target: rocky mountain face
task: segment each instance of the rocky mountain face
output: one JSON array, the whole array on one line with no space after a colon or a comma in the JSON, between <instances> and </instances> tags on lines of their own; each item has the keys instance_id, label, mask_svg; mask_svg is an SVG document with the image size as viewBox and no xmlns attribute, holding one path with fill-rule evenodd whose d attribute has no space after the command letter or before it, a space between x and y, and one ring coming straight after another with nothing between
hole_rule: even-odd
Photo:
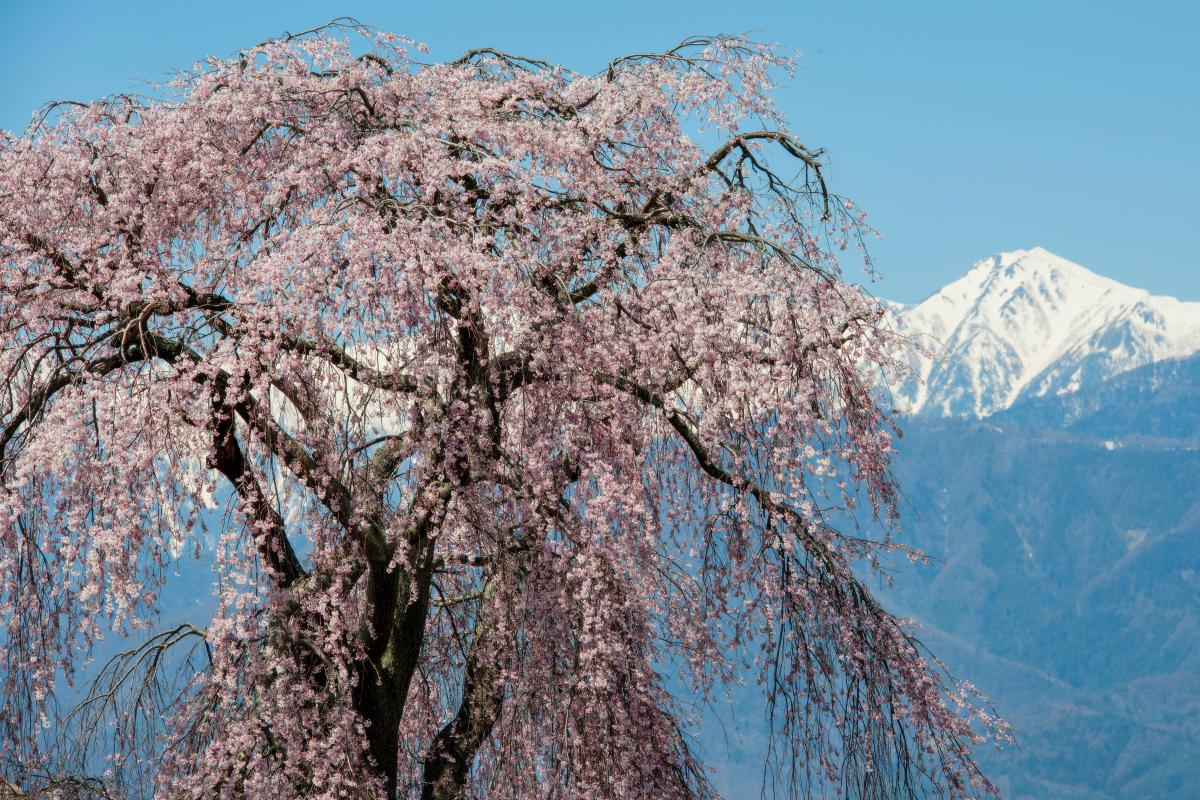
<instances>
[{"instance_id":1,"label":"rocky mountain face","mask_svg":"<svg viewBox=\"0 0 1200 800\"><path fill-rule=\"evenodd\" d=\"M1188 356L1200 351L1200 304L1155 295L1109 280L1040 247L998 254L978 262L963 276L914 306L892 304L895 328L929 352L913 359L914 375L893 389L896 407L914 414L984 418L1028 399L1069 394L1145 365Z\"/></svg>"}]
</instances>

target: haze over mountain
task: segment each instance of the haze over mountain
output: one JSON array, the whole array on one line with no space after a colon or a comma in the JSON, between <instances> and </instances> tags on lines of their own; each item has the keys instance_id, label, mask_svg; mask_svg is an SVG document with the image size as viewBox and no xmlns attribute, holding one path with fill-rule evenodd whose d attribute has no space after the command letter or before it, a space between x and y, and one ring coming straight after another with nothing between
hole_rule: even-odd
<instances>
[{"instance_id":1,"label":"haze over mountain","mask_svg":"<svg viewBox=\"0 0 1200 800\"><path fill-rule=\"evenodd\" d=\"M1200 351L1200 302L1184 302L1120 284L1039 247L996 254L974 264L966 274L916 305L891 304L896 329L930 350L929 356L915 358L915 374L893 389L895 406L910 413L981 418L1011 407L1027 398L1066 395L1144 365L1185 357Z\"/></svg>"}]
</instances>

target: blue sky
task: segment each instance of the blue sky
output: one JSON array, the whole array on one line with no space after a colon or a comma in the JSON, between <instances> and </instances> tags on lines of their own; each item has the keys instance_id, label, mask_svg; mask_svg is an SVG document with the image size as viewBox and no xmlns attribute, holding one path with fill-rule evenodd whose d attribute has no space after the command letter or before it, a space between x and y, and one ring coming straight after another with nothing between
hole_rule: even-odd
<instances>
[{"instance_id":1,"label":"blue sky","mask_svg":"<svg viewBox=\"0 0 1200 800\"><path fill-rule=\"evenodd\" d=\"M885 236L873 249L885 279L874 292L903 301L917 300L965 271L971 262L995 252L1038 244L1123 282L1187 299L1200 299L1200 199L1200 48L1196 41L1200 4L1181 2L905 2L627 2L340 2L77 2L0 0L0 128L22 129L35 109L52 98L87 99L131 88L210 54L225 55L285 30L300 31L341 14L427 42L437 57L450 58L481 44L546 58L580 70L593 70L624 52L661 49L696 33L756 31L758 37L804 53L800 73L779 92L780 104L803 139L831 154L833 186L865 207Z\"/></svg>"}]
</instances>

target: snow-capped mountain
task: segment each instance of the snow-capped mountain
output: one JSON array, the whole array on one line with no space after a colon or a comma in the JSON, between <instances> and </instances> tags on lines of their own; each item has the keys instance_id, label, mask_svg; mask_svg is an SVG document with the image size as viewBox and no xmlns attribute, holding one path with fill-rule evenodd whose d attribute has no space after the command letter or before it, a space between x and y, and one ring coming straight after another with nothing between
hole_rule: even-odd
<instances>
[{"instance_id":1,"label":"snow-capped mountain","mask_svg":"<svg viewBox=\"0 0 1200 800\"><path fill-rule=\"evenodd\" d=\"M895 406L910 413L981 418L1010 407L1021 398L1067 394L1136 368L1167 359L1184 357L1200 351L1200 302L1183 302L1117 283L1040 247L997 254L976 263L965 275L914 306L891 304L896 329L932 352L932 357L916 356L913 375L892 390Z\"/></svg>"}]
</instances>

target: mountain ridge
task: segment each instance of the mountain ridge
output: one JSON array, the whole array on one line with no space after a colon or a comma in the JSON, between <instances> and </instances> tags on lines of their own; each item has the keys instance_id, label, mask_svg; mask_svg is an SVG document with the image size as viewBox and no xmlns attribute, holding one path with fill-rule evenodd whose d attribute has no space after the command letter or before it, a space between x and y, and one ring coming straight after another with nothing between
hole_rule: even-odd
<instances>
[{"instance_id":1,"label":"mountain ridge","mask_svg":"<svg viewBox=\"0 0 1200 800\"><path fill-rule=\"evenodd\" d=\"M1200 353L1200 302L1187 302L1124 285L1040 247L1000 253L978 261L962 276L915 304L886 303L894 329L926 350L911 354L911 374L892 388L896 407L908 413L952 417L984 418L1031 397L1069 394L1142 366Z\"/></svg>"}]
</instances>

